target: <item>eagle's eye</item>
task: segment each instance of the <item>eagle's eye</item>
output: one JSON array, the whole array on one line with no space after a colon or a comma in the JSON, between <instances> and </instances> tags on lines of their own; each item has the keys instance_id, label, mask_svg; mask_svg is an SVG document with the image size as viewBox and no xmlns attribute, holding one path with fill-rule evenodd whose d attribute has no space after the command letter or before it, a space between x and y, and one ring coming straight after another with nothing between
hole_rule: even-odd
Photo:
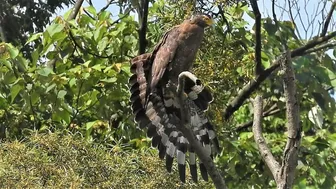
<instances>
[{"instance_id":1,"label":"eagle's eye","mask_svg":"<svg viewBox=\"0 0 336 189\"><path fill-rule=\"evenodd\" d=\"M202 17L205 22L208 26L210 26L214 23L213 22L212 18L208 17L210 16L204 15Z\"/></svg>"}]
</instances>

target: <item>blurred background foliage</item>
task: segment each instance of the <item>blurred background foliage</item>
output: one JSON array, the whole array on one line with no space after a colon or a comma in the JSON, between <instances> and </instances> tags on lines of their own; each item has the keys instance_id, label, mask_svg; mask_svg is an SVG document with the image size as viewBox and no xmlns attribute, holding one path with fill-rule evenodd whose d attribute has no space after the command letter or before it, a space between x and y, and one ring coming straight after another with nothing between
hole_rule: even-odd
<instances>
[{"instance_id":1,"label":"blurred background foliage","mask_svg":"<svg viewBox=\"0 0 336 189\"><path fill-rule=\"evenodd\" d=\"M139 46L138 28L140 27L138 13L142 7L138 1L110 1L111 6L118 7L118 14L112 13L107 9L98 9L92 4L81 8L75 20L67 21L72 9L61 16L57 16L49 23L50 18L57 8L73 5L72 1L6 1L1 5L0 21L2 41L0 45L0 139L9 141L25 139L35 132L51 132L80 133L89 142L107 147L122 146L121 151L127 151L135 149L148 150L150 143L144 132L135 126L129 104L128 79L130 75L129 68L129 60L138 54ZM212 0L196 1L168 1L158 0L149 2L146 42L148 51L152 49L166 30L189 17L195 12L206 12L215 19L216 24L208 30L196 60L194 71L213 92L215 99L208 114L215 125L223 151L215 160L226 181L229 188L263 188L276 187L270 172L261 159L251 131L252 110L249 100L227 120L223 119L223 112L229 100L233 99L244 85L253 80L255 35L251 21L255 17L245 1ZM332 96L336 85L336 50L333 45L327 53L324 49L293 59L299 91L298 97L300 102L303 135L295 184L295 188L335 188L336 162L336 135L335 131L336 117L335 100ZM257 93L263 94L265 102L264 110L270 114L264 117L263 129L265 138L277 158L281 157L286 139L285 103L283 98L282 73L277 73L270 76L261 86ZM310 40L298 37L296 26L292 21L284 19L275 23L271 17L263 17L262 22L262 64L267 69L275 59L281 55L283 42L286 41L290 49L295 49Z\"/></svg>"}]
</instances>

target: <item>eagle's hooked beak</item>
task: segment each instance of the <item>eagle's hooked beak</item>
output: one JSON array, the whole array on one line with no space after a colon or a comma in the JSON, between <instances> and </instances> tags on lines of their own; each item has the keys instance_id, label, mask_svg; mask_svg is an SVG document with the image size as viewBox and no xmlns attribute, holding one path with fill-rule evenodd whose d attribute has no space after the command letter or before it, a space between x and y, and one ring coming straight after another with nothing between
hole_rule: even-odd
<instances>
[{"instance_id":1,"label":"eagle's hooked beak","mask_svg":"<svg viewBox=\"0 0 336 189\"><path fill-rule=\"evenodd\" d=\"M203 18L205 22L208 26L212 26L214 24L214 20L208 16L207 15L203 15Z\"/></svg>"}]
</instances>

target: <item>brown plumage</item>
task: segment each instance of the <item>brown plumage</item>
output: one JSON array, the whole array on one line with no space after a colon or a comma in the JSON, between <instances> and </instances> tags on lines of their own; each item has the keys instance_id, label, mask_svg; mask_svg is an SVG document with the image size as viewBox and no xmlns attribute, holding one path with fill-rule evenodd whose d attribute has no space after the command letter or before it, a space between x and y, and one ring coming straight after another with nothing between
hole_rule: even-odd
<instances>
[{"instance_id":1,"label":"brown plumage","mask_svg":"<svg viewBox=\"0 0 336 189\"><path fill-rule=\"evenodd\" d=\"M174 27L165 33L161 41L157 44L152 53L148 53L137 56L131 62L131 71L133 74L129 80L130 86L132 107L135 118L141 128L147 127L147 133L148 137L152 137L152 146L159 148L159 157L162 158L166 157L166 168L170 173L174 157L176 157L178 162L178 168L181 181L185 182L185 176L186 152L189 151L189 162L191 174L194 181L197 182L197 175L196 156L192 146L179 130L180 119L179 104L177 103L176 92L179 74L185 71L190 71L201 43L204 33L204 28L212 24L211 18L205 15L198 15ZM213 151L211 146L218 148L218 142L215 135L214 129L204 114L212 100L211 93L205 88L197 77L189 72L186 72L188 78L186 79L184 92L186 93L185 103L190 111L191 121L190 125L196 137L211 156ZM200 161L200 169L202 177L206 180L208 179L204 165Z\"/></svg>"}]
</instances>

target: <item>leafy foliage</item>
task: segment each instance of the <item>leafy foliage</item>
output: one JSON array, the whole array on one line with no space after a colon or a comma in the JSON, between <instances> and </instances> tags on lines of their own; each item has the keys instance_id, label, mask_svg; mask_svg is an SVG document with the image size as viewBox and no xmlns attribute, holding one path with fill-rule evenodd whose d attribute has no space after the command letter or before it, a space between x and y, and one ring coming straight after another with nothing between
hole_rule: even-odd
<instances>
[{"instance_id":1,"label":"leafy foliage","mask_svg":"<svg viewBox=\"0 0 336 189\"><path fill-rule=\"evenodd\" d=\"M25 54L29 54L36 46L33 44L25 44L28 38L29 34L33 33L42 32L44 28L50 21L50 17L55 13L57 9L61 9L64 6L69 6L70 0L37 1L33 0L22 1L18 0L5 0L1 2L0 22L1 34L2 38L1 41L11 43L17 46L24 46L21 50Z\"/></svg>"},{"instance_id":2,"label":"leafy foliage","mask_svg":"<svg viewBox=\"0 0 336 189\"><path fill-rule=\"evenodd\" d=\"M22 138L32 130L67 130L81 133L88 139L107 145L118 145L127 143L129 147L145 148L150 145L144 133L135 127L128 102L129 95L127 85L129 74L129 60L137 54L138 46L138 23L130 14L120 14L117 20L112 20L111 14L107 11L98 12L93 6L83 8L76 20L66 21L69 12L63 17L58 16L43 32L31 34L27 43L41 41L40 45L33 51L28 59L24 58L19 48L7 43L0 43L0 138ZM247 83L254 79L255 53L255 39L254 26L246 18L254 20L254 15L244 2L225 7L225 12L216 13L216 9L211 9L217 24L207 32L195 65L195 72L214 93L215 99L208 114L216 126L223 151L215 160L223 174L229 188L267 188L275 186L271 173L261 159L250 128L240 126L251 121L253 112L249 100L228 120L224 120L222 115L228 101L234 98ZM336 140L335 132L336 114L335 99L330 96L336 86L336 49L332 49L327 53L322 50L293 59L299 93L297 95L300 102L300 115L303 134L295 183L297 188L335 188L334 176L336 172L335 156ZM264 117L263 128L264 135L276 158L280 159L286 140L285 102L283 97L282 72L270 76L261 86L256 93L262 93L265 100L264 111L277 112ZM296 36L295 26L291 21L279 20L276 24L270 16L261 19L262 64L264 68L270 67L273 61L283 53L283 45L286 41L289 49L295 49L306 43L308 39L302 40ZM191 15L196 6L189 1L167 1L159 0L152 3L149 9L147 40L149 50L155 45L166 30ZM319 109L322 114L323 123L318 125L308 118L314 107ZM215 7L222 5L225 1L220 1ZM197 8L203 8L198 0ZM132 174L142 175L133 171Z\"/></svg>"},{"instance_id":3,"label":"leafy foliage","mask_svg":"<svg viewBox=\"0 0 336 189\"><path fill-rule=\"evenodd\" d=\"M122 22L115 23L111 20L108 12L103 12L96 16L97 20L84 14L80 15L76 21L67 22L61 17L57 17L54 22L42 33L34 34L28 41L36 40L42 37L42 44L32 54L32 62L24 59L18 49L8 44L1 44L2 53L1 60L2 94L1 98L2 116L9 135L19 137L24 129L37 129L42 130L46 128L80 130L89 138L93 137L97 139L112 141L119 140L123 137L130 138L139 137L141 133L129 132L135 129L131 118L125 115L130 115L130 108L128 104L128 96L127 81L130 74L128 60L135 54L136 40L136 23L131 16L122 16ZM94 12L94 7L89 7L89 11Z\"/></svg>"},{"instance_id":4,"label":"leafy foliage","mask_svg":"<svg viewBox=\"0 0 336 189\"><path fill-rule=\"evenodd\" d=\"M168 188L211 188L211 184L206 182L202 181L197 185L193 183L180 184L177 175L173 175L166 172L163 165L162 160L158 159L155 151L149 149L137 150L128 149L123 146L116 145L112 149L108 149L104 146L85 142L80 135L72 135L68 133L63 133L58 132L44 134L32 133L30 137L20 141L5 142L0 145L0 187L19 188L25 187L32 188L50 187L55 188Z\"/></svg>"}]
</instances>

